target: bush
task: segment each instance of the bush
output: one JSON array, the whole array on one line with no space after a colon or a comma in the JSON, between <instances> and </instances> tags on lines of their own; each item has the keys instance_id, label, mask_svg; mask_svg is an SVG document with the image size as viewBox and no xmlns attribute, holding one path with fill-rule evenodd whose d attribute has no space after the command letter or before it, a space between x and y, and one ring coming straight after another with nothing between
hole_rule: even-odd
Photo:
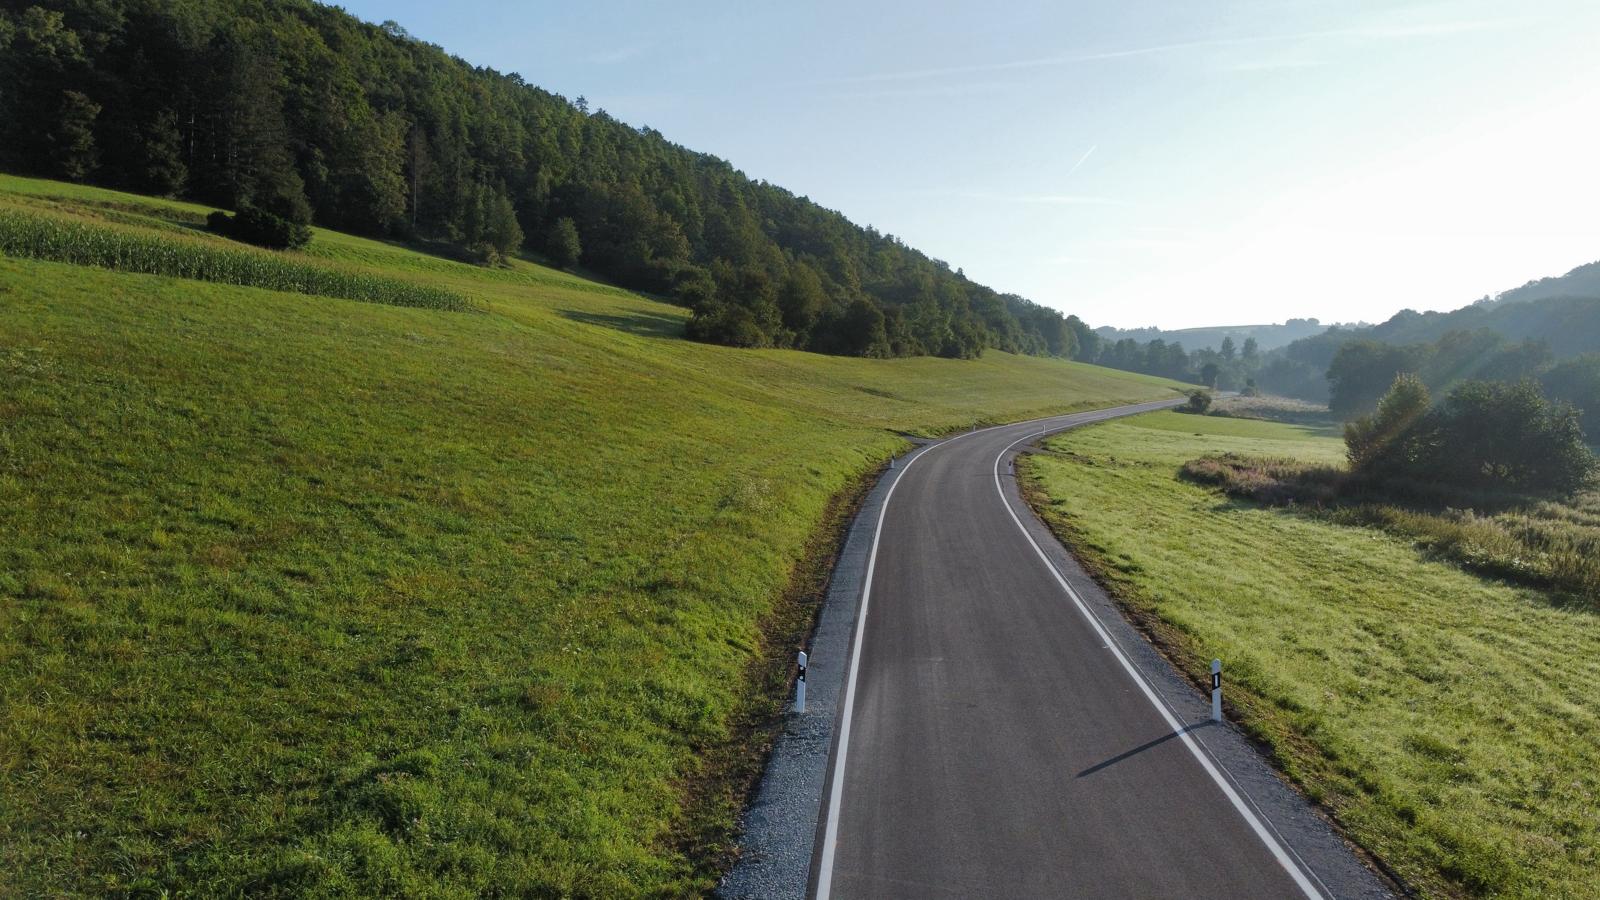
<instances>
[{"instance_id":1,"label":"bush","mask_svg":"<svg viewBox=\"0 0 1600 900\"><path fill-rule=\"evenodd\" d=\"M1403 452L1387 452L1391 444L1402 438L1428 411L1431 401L1427 388L1415 374L1403 373L1396 377L1386 395L1380 400L1376 411L1346 424L1344 431L1348 459L1353 470L1367 473L1380 464L1393 465Z\"/></svg>"},{"instance_id":2,"label":"bush","mask_svg":"<svg viewBox=\"0 0 1600 900\"><path fill-rule=\"evenodd\" d=\"M1506 487L1522 491L1570 494L1590 482L1596 463L1584 440L1577 413L1570 406L1548 402L1534 381L1526 380L1515 383L1469 382L1456 389L1436 417L1437 445L1446 452L1436 461L1438 473L1449 481L1471 486Z\"/></svg>"},{"instance_id":3,"label":"bush","mask_svg":"<svg viewBox=\"0 0 1600 900\"><path fill-rule=\"evenodd\" d=\"M100 267L108 269L199 280L402 306L457 310L469 307L467 299L455 292L386 277L319 266L280 254L248 248L220 245L215 242L136 232L77 220L0 210L0 252L13 256Z\"/></svg>"},{"instance_id":4,"label":"bush","mask_svg":"<svg viewBox=\"0 0 1600 900\"><path fill-rule=\"evenodd\" d=\"M1320 506L1335 501L1343 484L1345 473L1332 467L1286 458L1257 458L1225 453L1220 455L1203 457L1187 462L1180 470L1180 476L1196 483L1222 488L1228 494L1271 505L1311 504Z\"/></svg>"},{"instance_id":5,"label":"bush","mask_svg":"<svg viewBox=\"0 0 1600 900\"><path fill-rule=\"evenodd\" d=\"M1427 392L1415 378L1399 377L1374 414L1351 423L1345 434L1352 467L1365 475L1477 490L1570 494L1590 483L1597 463L1585 443L1576 411L1567 405L1549 403L1531 379L1516 383L1468 382L1457 388L1442 406L1427 411Z\"/></svg>"},{"instance_id":6,"label":"bush","mask_svg":"<svg viewBox=\"0 0 1600 900\"><path fill-rule=\"evenodd\" d=\"M1186 412L1203 415L1210 409L1213 399L1212 394L1206 390L1194 390L1189 393L1187 404L1182 409Z\"/></svg>"},{"instance_id":7,"label":"bush","mask_svg":"<svg viewBox=\"0 0 1600 900\"><path fill-rule=\"evenodd\" d=\"M752 313L744 307L712 301L696 309L686 328L686 335L693 340L723 344L736 347L753 348L770 346L770 342Z\"/></svg>"},{"instance_id":8,"label":"bush","mask_svg":"<svg viewBox=\"0 0 1600 900\"><path fill-rule=\"evenodd\" d=\"M311 238L311 228L253 206L244 206L232 218L220 211L214 212L207 218L207 226L214 232L236 240L272 249L297 249L308 244Z\"/></svg>"}]
</instances>

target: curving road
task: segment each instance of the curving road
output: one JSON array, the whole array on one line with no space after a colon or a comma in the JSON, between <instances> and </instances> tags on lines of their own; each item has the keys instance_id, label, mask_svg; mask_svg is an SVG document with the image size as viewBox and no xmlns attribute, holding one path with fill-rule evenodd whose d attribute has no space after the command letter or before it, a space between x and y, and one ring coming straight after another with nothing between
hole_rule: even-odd
<instances>
[{"instance_id":1,"label":"curving road","mask_svg":"<svg viewBox=\"0 0 1600 900\"><path fill-rule=\"evenodd\" d=\"M1012 453L1040 433L1174 405L1165 401L987 429L932 446L900 468L879 523L856 627L813 865L811 893L818 898L1045 897L1321 897L1331 893L1207 747L1223 732L1189 708L1167 706L1159 678L1131 647L1127 626L1084 601L1046 551L1049 540L1017 495L1010 473Z\"/></svg>"}]
</instances>

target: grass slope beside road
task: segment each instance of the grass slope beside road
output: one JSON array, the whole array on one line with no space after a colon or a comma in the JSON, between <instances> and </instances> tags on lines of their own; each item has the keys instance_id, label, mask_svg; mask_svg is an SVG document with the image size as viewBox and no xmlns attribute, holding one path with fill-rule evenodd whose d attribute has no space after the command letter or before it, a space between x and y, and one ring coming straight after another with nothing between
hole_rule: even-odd
<instances>
[{"instance_id":1,"label":"grass slope beside road","mask_svg":"<svg viewBox=\"0 0 1600 900\"><path fill-rule=\"evenodd\" d=\"M1224 659L1234 706L1244 725L1271 745L1288 774L1336 812L1351 834L1430 896L1595 897L1600 845L1600 620L1590 612L1558 608L1536 591L1495 583L1423 556L1412 542L1374 529L1341 525L1289 510L1259 508L1177 478L1184 461L1216 452L1337 462L1343 443L1310 426L1161 413L1064 434L1021 468L1038 509L1152 630L1182 666L1198 677L1211 657Z\"/></svg>"},{"instance_id":2,"label":"grass slope beside road","mask_svg":"<svg viewBox=\"0 0 1600 900\"><path fill-rule=\"evenodd\" d=\"M307 253L292 255L463 293L478 311L423 310L0 257L0 801L0 895L131 894L337 896L626 896L699 893L709 887L708 846L681 852L687 788L746 709L763 630L830 501L903 443L889 429L930 431L1168 395L1167 383L1077 364L992 353L978 361L844 359L693 344L681 339L685 311L525 262L489 271L321 230ZM197 239L203 208L48 182L0 177L0 205Z\"/></svg>"}]
</instances>

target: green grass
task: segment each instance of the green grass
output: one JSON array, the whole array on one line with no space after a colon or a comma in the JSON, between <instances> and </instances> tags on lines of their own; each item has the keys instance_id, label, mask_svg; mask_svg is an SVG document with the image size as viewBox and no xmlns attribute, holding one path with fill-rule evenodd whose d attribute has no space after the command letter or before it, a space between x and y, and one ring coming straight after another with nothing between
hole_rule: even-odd
<instances>
[{"instance_id":1,"label":"green grass","mask_svg":"<svg viewBox=\"0 0 1600 900\"><path fill-rule=\"evenodd\" d=\"M893 430L933 433L969 424L1168 395L1168 383L1077 364L991 353L978 361L848 359L698 345L681 339L685 311L523 262L490 271L320 229L305 256L463 294L483 313L455 314L0 256L0 785L0 895L609 896L692 894L709 888L716 847L681 840L700 801L691 790L749 708L764 631L834 498L904 443ZM44 181L0 177L0 208L56 211L174 234L206 209Z\"/></svg>"},{"instance_id":2,"label":"green grass","mask_svg":"<svg viewBox=\"0 0 1600 900\"><path fill-rule=\"evenodd\" d=\"M1331 463L1341 459L1343 444L1308 427L1162 413L1063 435L1022 468L1039 507L1186 670L1197 677L1212 656L1225 659L1237 718L1270 746L1288 775L1333 810L1350 835L1431 896L1593 897L1600 861L1600 620L1592 613L1553 605L1538 591L1485 579L1427 557L1407 538L1310 515L1244 503L1176 477L1183 462L1219 453Z\"/></svg>"}]
</instances>

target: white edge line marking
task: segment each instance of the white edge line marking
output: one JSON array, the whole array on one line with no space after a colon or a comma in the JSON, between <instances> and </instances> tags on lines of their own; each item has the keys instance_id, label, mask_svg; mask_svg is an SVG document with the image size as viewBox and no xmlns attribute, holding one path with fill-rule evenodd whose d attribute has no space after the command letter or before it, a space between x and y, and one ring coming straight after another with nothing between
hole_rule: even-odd
<instances>
[{"instance_id":1,"label":"white edge line marking","mask_svg":"<svg viewBox=\"0 0 1600 900\"><path fill-rule=\"evenodd\" d=\"M842 798L845 762L847 756L861 649L864 643L864 627L871 591L877 552L890 501L902 477L924 455L970 435L997 429L1087 415L1104 410L1086 410L1078 412L986 427L975 431L961 433L916 452L898 472L881 505L870 551L859 608L852 639L852 645L838 740L832 772L828 801L824 811L827 816L814 900L829 900Z\"/></svg>"},{"instance_id":2,"label":"white edge line marking","mask_svg":"<svg viewBox=\"0 0 1600 900\"><path fill-rule=\"evenodd\" d=\"M1323 895L1315 889L1299 866L1294 863L1278 840L1274 837L1190 736L1188 732L1164 704L1160 702L1154 691L1039 545L1025 526L1004 494L999 472L999 461L1017 445L1036 436L1031 434L1006 446L994 460L993 471L996 491L1010 517L1068 596L1151 703L1237 810L1305 895L1313 900L1322 900Z\"/></svg>"},{"instance_id":3,"label":"white edge line marking","mask_svg":"<svg viewBox=\"0 0 1600 900\"><path fill-rule=\"evenodd\" d=\"M900 469L884 498L875 528L853 635L839 735L826 811L827 819L820 858L815 900L829 900L843 786L845 762L847 756L861 651L864 641L864 626L870 597L878 547L890 500L906 472L925 454L973 432L966 432L918 451Z\"/></svg>"}]
</instances>

